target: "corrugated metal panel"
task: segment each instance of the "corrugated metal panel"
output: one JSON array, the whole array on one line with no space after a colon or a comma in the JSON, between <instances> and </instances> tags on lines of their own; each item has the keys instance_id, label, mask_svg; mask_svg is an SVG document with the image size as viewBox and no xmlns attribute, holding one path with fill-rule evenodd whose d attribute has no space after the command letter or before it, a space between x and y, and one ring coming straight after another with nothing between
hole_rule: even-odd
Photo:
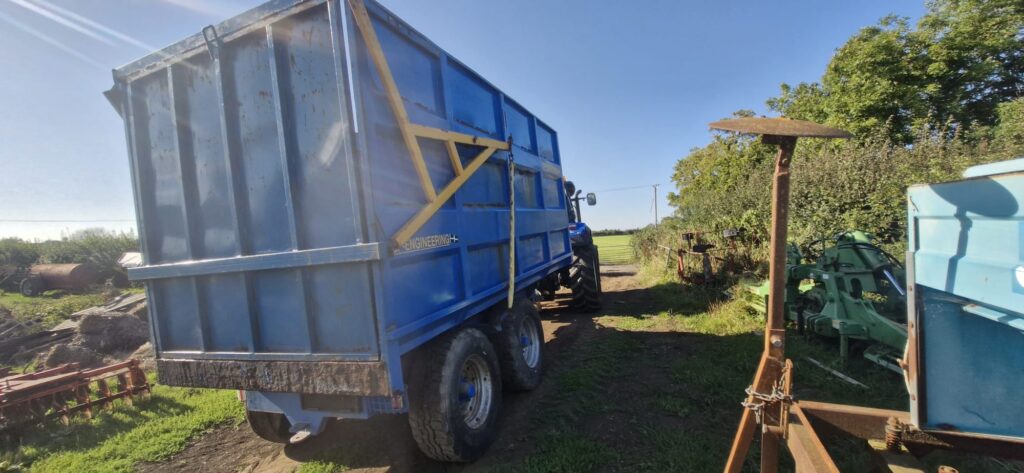
<instances>
[{"instance_id":1,"label":"corrugated metal panel","mask_svg":"<svg viewBox=\"0 0 1024 473\"><path fill-rule=\"evenodd\" d=\"M186 268L142 268L133 275L154 277L150 284L155 301L158 348L167 357L178 351L192 357L245 357L251 352L270 359L288 355L325 355L341 359L379 359L373 298L365 260L345 264L317 249L353 248L365 242L359 191L356 184L352 122L341 45L328 4L322 3L278 15L264 26L222 41L208 54L194 54L184 60L150 66L145 75L132 76L122 84L128 97L126 115L131 127L141 226L148 266L198 261L186 277ZM306 255L304 261L288 263L285 258L291 255Z\"/></svg>"}]
</instances>

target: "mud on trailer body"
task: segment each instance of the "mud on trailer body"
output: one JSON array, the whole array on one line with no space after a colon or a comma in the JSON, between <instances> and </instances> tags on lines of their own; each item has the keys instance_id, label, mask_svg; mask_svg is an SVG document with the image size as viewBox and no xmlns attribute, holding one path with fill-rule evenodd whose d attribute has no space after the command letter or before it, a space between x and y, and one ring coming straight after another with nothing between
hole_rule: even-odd
<instances>
[{"instance_id":1,"label":"mud on trailer body","mask_svg":"<svg viewBox=\"0 0 1024 473\"><path fill-rule=\"evenodd\" d=\"M144 266L129 270L133 279L146 281L160 381L172 385L244 390L250 424L260 436L275 441L296 441L321 431L329 418L365 418L382 413L408 412L414 436L424 452L438 460L467 461L478 457L492 440L503 388L530 389L539 382L543 336L532 296L539 281L573 264L557 134L539 119L372 0L274 0L114 71L115 86L106 94L125 121Z\"/></svg>"}]
</instances>

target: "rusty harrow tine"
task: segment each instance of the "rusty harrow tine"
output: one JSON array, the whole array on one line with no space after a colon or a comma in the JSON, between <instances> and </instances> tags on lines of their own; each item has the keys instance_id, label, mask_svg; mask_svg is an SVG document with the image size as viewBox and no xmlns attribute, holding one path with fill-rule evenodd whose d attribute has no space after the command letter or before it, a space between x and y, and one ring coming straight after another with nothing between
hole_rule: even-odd
<instances>
[{"instance_id":1,"label":"rusty harrow tine","mask_svg":"<svg viewBox=\"0 0 1024 473\"><path fill-rule=\"evenodd\" d=\"M133 405L133 396L150 394L148 381L137 360L127 361L89 370L79 370L77 365L72 364L28 374L10 376L0 379L0 431L19 426L40 422L46 419L57 418L66 426L70 421L70 416L79 413L88 421L93 417L93 407L100 406L106 410L110 409L114 400L122 399L126 405ZM117 378L116 391L111 391L110 378Z\"/></svg>"}]
</instances>

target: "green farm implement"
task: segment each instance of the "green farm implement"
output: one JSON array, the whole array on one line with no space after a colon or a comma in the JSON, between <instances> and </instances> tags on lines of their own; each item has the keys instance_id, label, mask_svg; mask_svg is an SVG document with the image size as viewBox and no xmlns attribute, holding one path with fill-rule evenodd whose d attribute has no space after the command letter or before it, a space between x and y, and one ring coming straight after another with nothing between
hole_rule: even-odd
<instances>
[{"instance_id":1,"label":"green farm implement","mask_svg":"<svg viewBox=\"0 0 1024 473\"><path fill-rule=\"evenodd\" d=\"M811 263L794 243L787 248L785 312L787 319L795 323L801 334L807 330L822 336L840 338L840 357L847 358L849 351L850 340L864 340L873 344L863 352L867 359L898 372L902 372L896 360L902 356L907 339L905 307L904 271L899 261L873 243L869 235L859 231L839 233L833 240L833 245L826 248ZM766 312L769 290L766 282L748 286L749 305L760 312Z\"/></svg>"}]
</instances>

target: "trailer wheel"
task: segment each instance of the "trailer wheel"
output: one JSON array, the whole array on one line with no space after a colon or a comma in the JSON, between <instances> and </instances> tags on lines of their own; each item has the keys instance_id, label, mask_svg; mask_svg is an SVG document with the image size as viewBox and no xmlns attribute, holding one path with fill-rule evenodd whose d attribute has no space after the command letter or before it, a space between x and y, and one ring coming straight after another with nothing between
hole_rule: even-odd
<instances>
[{"instance_id":1,"label":"trailer wheel","mask_svg":"<svg viewBox=\"0 0 1024 473\"><path fill-rule=\"evenodd\" d=\"M575 258L574 264L570 269L569 286L572 291L572 299L569 306L577 311L590 312L600 309L600 298L601 292L599 263L597 247L588 245L574 248Z\"/></svg>"},{"instance_id":2,"label":"trailer wheel","mask_svg":"<svg viewBox=\"0 0 1024 473\"><path fill-rule=\"evenodd\" d=\"M421 450L431 459L453 462L470 462L480 457L494 440L501 401L501 377L497 354L487 336L478 329L466 328L444 336L432 342L416 354L409 381L409 421L413 436Z\"/></svg>"},{"instance_id":3,"label":"trailer wheel","mask_svg":"<svg viewBox=\"0 0 1024 473\"><path fill-rule=\"evenodd\" d=\"M261 438L270 442L288 444L292 435L290 432L291 425L287 418L284 414L249 410L247 408L246 413L246 419L254 433Z\"/></svg>"},{"instance_id":4,"label":"trailer wheel","mask_svg":"<svg viewBox=\"0 0 1024 473\"><path fill-rule=\"evenodd\" d=\"M20 284L19 289L21 294L27 297L34 297L41 293L43 288L43 281L37 277L30 277L23 280Z\"/></svg>"},{"instance_id":5,"label":"trailer wheel","mask_svg":"<svg viewBox=\"0 0 1024 473\"><path fill-rule=\"evenodd\" d=\"M536 304L527 297L516 299L513 306L501 322L501 330L497 335L495 344L499 355L503 384L507 390L526 391L534 389L541 381L543 358L543 332L541 322Z\"/></svg>"}]
</instances>

